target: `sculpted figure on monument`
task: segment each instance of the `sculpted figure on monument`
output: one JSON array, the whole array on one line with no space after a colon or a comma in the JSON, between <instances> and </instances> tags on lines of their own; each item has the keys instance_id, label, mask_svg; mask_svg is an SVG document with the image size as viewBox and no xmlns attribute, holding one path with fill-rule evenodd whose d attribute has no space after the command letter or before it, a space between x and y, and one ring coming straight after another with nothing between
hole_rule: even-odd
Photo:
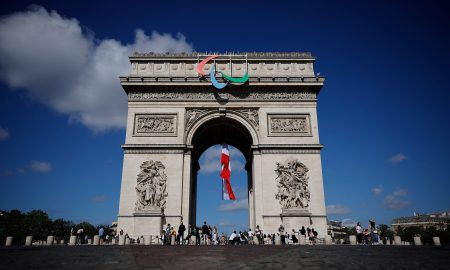
<instances>
[{"instance_id":1,"label":"sculpted figure on monument","mask_svg":"<svg viewBox=\"0 0 450 270\"><path fill-rule=\"evenodd\" d=\"M154 161L150 160L142 163L141 167L141 172L138 174L136 190L137 194L137 199L135 207L135 211L142 211L160 209L165 207L167 194L166 189L166 185L167 177L164 171L165 167L160 161Z\"/></svg>"},{"instance_id":2,"label":"sculpted figure on monument","mask_svg":"<svg viewBox=\"0 0 450 270\"><path fill-rule=\"evenodd\" d=\"M283 209L298 208L305 208L308 206L310 199L310 192L308 186L308 175L307 177L308 168L303 164L297 160L293 160L288 162L285 164L276 163L277 169L275 170L277 174L278 184L277 182L278 192L275 196L279 201Z\"/></svg>"}]
</instances>

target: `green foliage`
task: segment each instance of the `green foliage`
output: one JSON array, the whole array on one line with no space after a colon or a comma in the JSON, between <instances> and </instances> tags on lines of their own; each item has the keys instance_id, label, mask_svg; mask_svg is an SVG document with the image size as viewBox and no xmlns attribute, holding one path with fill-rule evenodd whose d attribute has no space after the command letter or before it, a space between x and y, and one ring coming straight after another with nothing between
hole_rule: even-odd
<instances>
[{"instance_id":1,"label":"green foliage","mask_svg":"<svg viewBox=\"0 0 450 270\"><path fill-rule=\"evenodd\" d=\"M439 230L434 227L429 227L425 229L421 227L405 227L399 229L397 235L399 235L403 241L413 242L413 236L420 236L423 244L428 245L433 245L433 237L439 237L442 245L443 244L445 245L450 243L450 232L448 226L446 230Z\"/></svg>"},{"instance_id":2,"label":"green foliage","mask_svg":"<svg viewBox=\"0 0 450 270\"><path fill-rule=\"evenodd\" d=\"M67 239L70 235L71 228L75 228L75 233L78 228L83 228L84 234L90 237L98 233L100 226L104 228L106 234L112 235L113 231L109 225L103 225L95 226L87 222L82 222L76 225L71 221L61 219L57 219L53 221L48 217L48 214L41 210L34 210L27 213L23 213L18 210L13 210L9 211L0 211L0 240L2 244L4 244L7 236L13 236L13 245L24 245L26 236L31 235L33 236L33 240L46 240L48 235L53 235L58 239Z\"/></svg>"},{"instance_id":3,"label":"green foliage","mask_svg":"<svg viewBox=\"0 0 450 270\"><path fill-rule=\"evenodd\" d=\"M379 227L379 234L381 238L385 242L384 240L387 238L392 239L390 240L394 239L394 233L393 231L389 229L389 226L384 224L380 224Z\"/></svg>"}]
</instances>

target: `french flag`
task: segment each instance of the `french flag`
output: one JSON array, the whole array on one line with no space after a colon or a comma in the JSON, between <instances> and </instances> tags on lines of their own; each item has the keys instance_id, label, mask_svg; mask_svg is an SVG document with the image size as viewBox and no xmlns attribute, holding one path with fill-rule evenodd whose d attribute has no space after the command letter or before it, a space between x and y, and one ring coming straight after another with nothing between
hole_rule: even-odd
<instances>
[{"instance_id":1,"label":"french flag","mask_svg":"<svg viewBox=\"0 0 450 270\"><path fill-rule=\"evenodd\" d=\"M236 199L231 186L230 181L231 168L230 163L230 156L228 146L227 144L222 144L221 160L222 168L220 175L222 179L223 200L234 200Z\"/></svg>"}]
</instances>

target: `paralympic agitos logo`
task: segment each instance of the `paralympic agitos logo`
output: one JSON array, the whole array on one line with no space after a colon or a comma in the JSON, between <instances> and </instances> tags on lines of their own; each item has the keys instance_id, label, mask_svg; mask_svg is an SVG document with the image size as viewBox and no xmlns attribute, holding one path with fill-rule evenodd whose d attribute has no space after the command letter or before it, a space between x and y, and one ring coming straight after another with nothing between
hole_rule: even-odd
<instances>
[{"instance_id":1,"label":"paralympic agitos logo","mask_svg":"<svg viewBox=\"0 0 450 270\"><path fill-rule=\"evenodd\" d=\"M245 73L243 77L232 77L227 75L222 72L220 72L221 75L225 81L224 83L219 82L216 78L216 73L215 66L213 63L211 66L210 73L209 73L212 85L216 88L220 90L221 89L228 85L229 82L236 83L244 83L249 80L248 79L248 72ZM206 76L206 75L203 71L203 69L204 65L213 59L214 59L220 56L218 55L213 55L206 58L199 63L197 67L197 71L200 76Z\"/></svg>"}]
</instances>

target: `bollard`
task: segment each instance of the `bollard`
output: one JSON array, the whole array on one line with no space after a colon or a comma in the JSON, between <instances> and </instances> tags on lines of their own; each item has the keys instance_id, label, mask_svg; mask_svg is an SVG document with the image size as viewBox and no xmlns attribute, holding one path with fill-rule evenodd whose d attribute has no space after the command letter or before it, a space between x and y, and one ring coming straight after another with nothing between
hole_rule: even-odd
<instances>
[{"instance_id":1,"label":"bollard","mask_svg":"<svg viewBox=\"0 0 450 270\"><path fill-rule=\"evenodd\" d=\"M92 239L88 239L87 242L88 245L92 245Z\"/></svg>"},{"instance_id":2,"label":"bollard","mask_svg":"<svg viewBox=\"0 0 450 270\"><path fill-rule=\"evenodd\" d=\"M299 245L306 245L306 236L301 234L299 237Z\"/></svg>"},{"instance_id":3,"label":"bollard","mask_svg":"<svg viewBox=\"0 0 450 270\"><path fill-rule=\"evenodd\" d=\"M73 235L71 236L70 237L69 242L69 246L73 246L76 245L77 236Z\"/></svg>"},{"instance_id":4,"label":"bollard","mask_svg":"<svg viewBox=\"0 0 450 270\"><path fill-rule=\"evenodd\" d=\"M34 237L30 236L28 236L26 237L25 246L31 246L32 244L32 238Z\"/></svg>"},{"instance_id":5,"label":"bollard","mask_svg":"<svg viewBox=\"0 0 450 270\"><path fill-rule=\"evenodd\" d=\"M355 235L350 235L349 237L350 241L350 245L356 245L357 244L356 237Z\"/></svg>"},{"instance_id":6,"label":"bollard","mask_svg":"<svg viewBox=\"0 0 450 270\"><path fill-rule=\"evenodd\" d=\"M433 237L433 242L435 246L440 246L441 245L440 240L440 238L438 237Z\"/></svg>"},{"instance_id":7,"label":"bollard","mask_svg":"<svg viewBox=\"0 0 450 270\"><path fill-rule=\"evenodd\" d=\"M119 235L118 245L125 245L125 235Z\"/></svg>"},{"instance_id":8,"label":"bollard","mask_svg":"<svg viewBox=\"0 0 450 270\"><path fill-rule=\"evenodd\" d=\"M60 240L60 245L64 245L65 243L64 239Z\"/></svg>"},{"instance_id":9,"label":"bollard","mask_svg":"<svg viewBox=\"0 0 450 270\"><path fill-rule=\"evenodd\" d=\"M394 236L394 241L395 245L402 245L401 237L399 236Z\"/></svg>"},{"instance_id":10,"label":"bollard","mask_svg":"<svg viewBox=\"0 0 450 270\"><path fill-rule=\"evenodd\" d=\"M115 245L116 243L116 238L112 237L111 242L112 245Z\"/></svg>"},{"instance_id":11,"label":"bollard","mask_svg":"<svg viewBox=\"0 0 450 270\"><path fill-rule=\"evenodd\" d=\"M253 244L255 245L259 245L259 241L258 237L254 236L253 239Z\"/></svg>"},{"instance_id":12,"label":"bollard","mask_svg":"<svg viewBox=\"0 0 450 270\"><path fill-rule=\"evenodd\" d=\"M276 235L275 238L275 245L281 245L281 239L280 235Z\"/></svg>"},{"instance_id":13,"label":"bollard","mask_svg":"<svg viewBox=\"0 0 450 270\"><path fill-rule=\"evenodd\" d=\"M330 235L326 235L325 238L325 244L327 245L331 245L332 243L332 237Z\"/></svg>"},{"instance_id":14,"label":"bollard","mask_svg":"<svg viewBox=\"0 0 450 270\"><path fill-rule=\"evenodd\" d=\"M53 245L54 240L54 236L49 235L47 238L47 242L46 240L47 246L49 246Z\"/></svg>"},{"instance_id":15,"label":"bollard","mask_svg":"<svg viewBox=\"0 0 450 270\"><path fill-rule=\"evenodd\" d=\"M125 239L125 243L126 245L130 245L130 241L131 242L129 237Z\"/></svg>"},{"instance_id":16,"label":"bollard","mask_svg":"<svg viewBox=\"0 0 450 270\"><path fill-rule=\"evenodd\" d=\"M196 236L192 235L190 238L190 245L196 245Z\"/></svg>"},{"instance_id":17,"label":"bollard","mask_svg":"<svg viewBox=\"0 0 450 270\"><path fill-rule=\"evenodd\" d=\"M173 234L171 237L171 245L175 245L175 237Z\"/></svg>"},{"instance_id":18,"label":"bollard","mask_svg":"<svg viewBox=\"0 0 450 270\"><path fill-rule=\"evenodd\" d=\"M94 235L93 241L93 245L99 245L100 243L100 239L99 235Z\"/></svg>"},{"instance_id":19,"label":"bollard","mask_svg":"<svg viewBox=\"0 0 450 270\"><path fill-rule=\"evenodd\" d=\"M150 245L151 243L151 237L150 235L147 235L143 236L143 244L146 245Z\"/></svg>"},{"instance_id":20,"label":"bollard","mask_svg":"<svg viewBox=\"0 0 450 270\"><path fill-rule=\"evenodd\" d=\"M386 245L390 245L391 243L390 239L386 239Z\"/></svg>"},{"instance_id":21,"label":"bollard","mask_svg":"<svg viewBox=\"0 0 450 270\"><path fill-rule=\"evenodd\" d=\"M418 246L422 245L421 238L417 236L415 237L414 238L414 245Z\"/></svg>"},{"instance_id":22,"label":"bollard","mask_svg":"<svg viewBox=\"0 0 450 270\"><path fill-rule=\"evenodd\" d=\"M5 246L11 246L13 241L13 237L12 236L8 236L6 239Z\"/></svg>"}]
</instances>

